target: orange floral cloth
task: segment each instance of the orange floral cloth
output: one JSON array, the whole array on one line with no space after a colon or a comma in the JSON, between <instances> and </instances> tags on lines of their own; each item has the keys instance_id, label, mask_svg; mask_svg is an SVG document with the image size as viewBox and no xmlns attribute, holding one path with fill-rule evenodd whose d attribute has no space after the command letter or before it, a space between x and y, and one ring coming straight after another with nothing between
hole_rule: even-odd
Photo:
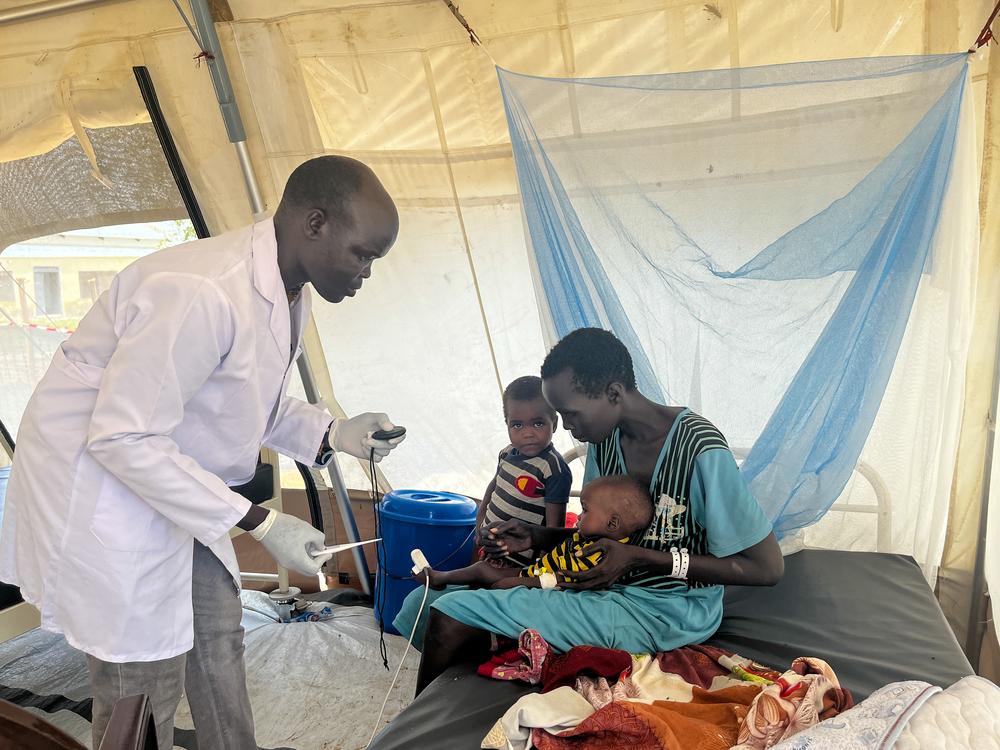
<instances>
[{"instance_id":1,"label":"orange floral cloth","mask_svg":"<svg viewBox=\"0 0 1000 750\"><path fill-rule=\"evenodd\" d=\"M790 670L786 672L772 685L765 687L755 699L741 728L735 750L765 750L803 730L853 707L853 699L849 691L841 687L836 675L827 663L821 659L800 657L793 662Z\"/></svg>"}]
</instances>

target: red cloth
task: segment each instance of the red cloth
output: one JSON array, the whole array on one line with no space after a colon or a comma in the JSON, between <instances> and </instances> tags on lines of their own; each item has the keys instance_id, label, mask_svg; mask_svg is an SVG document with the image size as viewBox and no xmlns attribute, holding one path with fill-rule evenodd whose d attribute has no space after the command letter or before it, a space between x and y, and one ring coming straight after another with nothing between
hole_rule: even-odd
<instances>
[{"instance_id":1,"label":"red cloth","mask_svg":"<svg viewBox=\"0 0 1000 750\"><path fill-rule=\"evenodd\" d=\"M541 681L544 665L552 658L553 652L543 638L535 630L527 629L522 632L519 638L517 648L498 654L477 668L477 673L485 677L503 680L521 680L535 685Z\"/></svg>"},{"instance_id":2,"label":"red cloth","mask_svg":"<svg viewBox=\"0 0 1000 750\"><path fill-rule=\"evenodd\" d=\"M546 692L562 686L574 686L577 676L582 675L610 678L617 678L630 670L632 663L632 656L624 651L591 646L576 646L565 654L553 656L546 660L542 672L542 693Z\"/></svg>"},{"instance_id":3,"label":"red cloth","mask_svg":"<svg viewBox=\"0 0 1000 750\"><path fill-rule=\"evenodd\" d=\"M659 652L655 657L662 672L676 674L689 683L707 689L711 686L713 679L718 676L728 675L729 671L721 666L718 661L720 655L732 656L731 652L716 647L700 645L682 647L668 652Z\"/></svg>"},{"instance_id":4,"label":"red cloth","mask_svg":"<svg viewBox=\"0 0 1000 750\"><path fill-rule=\"evenodd\" d=\"M574 686L577 676L584 675L617 679L631 668L632 660L631 655L623 651L590 646L573 647L567 654L556 655L537 631L529 629L522 632L516 648L499 653L477 668L477 673L482 676L495 679L524 681L533 684L542 684L542 692L547 692L561 686Z\"/></svg>"}]
</instances>

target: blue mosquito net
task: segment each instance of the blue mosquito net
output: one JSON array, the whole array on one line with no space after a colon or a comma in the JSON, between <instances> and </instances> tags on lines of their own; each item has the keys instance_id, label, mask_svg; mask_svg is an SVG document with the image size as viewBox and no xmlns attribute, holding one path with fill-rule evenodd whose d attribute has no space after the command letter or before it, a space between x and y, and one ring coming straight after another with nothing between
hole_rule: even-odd
<instances>
[{"instance_id":1,"label":"blue mosquito net","mask_svg":"<svg viewBox=\"0 0 1000 750\"><path fill-rule=\"evenodd\" d=\"M546 79L499 70L543 320L552 341L583 325L607 328L624 341L633 354L640 389L652 399L691 406L720 426L743 461L741 468L780 536L818 521L841 494L855 467L882 401L921 279L935 260L932 250L953 163L966 80L965 54L846 60L688 73L590 79Z\"/></svg>"}]
</instances>

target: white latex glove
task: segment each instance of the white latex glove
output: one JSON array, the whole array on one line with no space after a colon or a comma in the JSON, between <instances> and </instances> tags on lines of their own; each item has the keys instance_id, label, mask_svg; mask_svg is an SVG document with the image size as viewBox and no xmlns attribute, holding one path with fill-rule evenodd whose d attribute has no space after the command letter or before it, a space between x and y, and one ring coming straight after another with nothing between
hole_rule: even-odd
<instances>
[{"instance_id":1,"label":"white latex glove","mask_svg":"<svg viewBox=\"0 0 1000 750\"><path fill-rule=\"evenodd\" d=\"M335 420L331 426L328 439L329 444L334 450L367 460L374 448L374 458L377 463L405 439L405 435L388 441L371 439L372 433L378 430L392 430L395 426L385 413L363 413L351 418Z\"/></svg>"},{"instance_id":2,"label":"white latex glove","mask_svg":"<svg viewBox=\"0 0 1000 750\"><path fill-rule=\"evenodd\" d=\"M325 534L304 521L286 513L280 513L272 509L267 517L257 528L250 531L251 536L258 540L278 563L283 567L307 575L314 575L318 573L325 562L333 557L330 553L313 557L311 552L325 547Z\"/></svg>"}]
</instances>

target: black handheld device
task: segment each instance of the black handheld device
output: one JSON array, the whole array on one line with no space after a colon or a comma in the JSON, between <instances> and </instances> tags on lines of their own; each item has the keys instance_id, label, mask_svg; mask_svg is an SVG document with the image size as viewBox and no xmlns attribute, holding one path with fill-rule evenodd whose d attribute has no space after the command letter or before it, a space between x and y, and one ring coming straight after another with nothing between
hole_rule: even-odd
<instances>
[{"instance_id":1,"label":"black handheld device","mask_svg":"<svg viewBox=\"0 0 1000 750\"><path fill-rule=\"evenodd\" d=\"M403 436L406 432L406 428L402 426L397 426L390 430L378 430L372 433L372 439L377 440L391 440Z\"/></svg>"}]
</instances>

